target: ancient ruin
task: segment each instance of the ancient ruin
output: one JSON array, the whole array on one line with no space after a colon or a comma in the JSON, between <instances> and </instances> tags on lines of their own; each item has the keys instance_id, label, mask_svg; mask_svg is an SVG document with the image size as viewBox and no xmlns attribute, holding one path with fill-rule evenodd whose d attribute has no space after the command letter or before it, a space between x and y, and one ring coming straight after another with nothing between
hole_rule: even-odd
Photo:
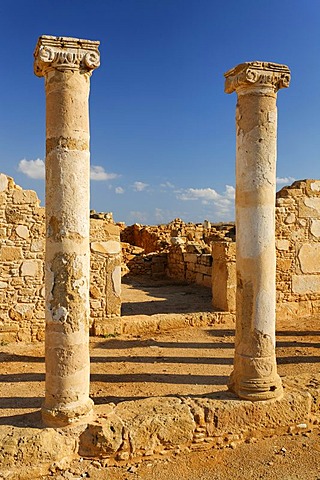
<instances>
[{"instance_id":1,"label":"ancient ruin","mask_svg":"<svg viewBox=\"0 0 320 480\"><path fill-rule=\"evenodd\" d=\"M237 147L236 224L187 224L177 218L167 225L149 226L116 224L110 214L89 213L89 132L88 99L91 73L99 64L98 42L64 37L41 36L35 51L35 74L45 77L47 109L46 152L46 207L42 208L35 192L23 189L4 173L0 174L0 295L0 336L8 354L11 344L38 345L45 339L45 401L42 408L43 425L23 415L14 425L4 423L0 435L2 448L0 462L7 478L15 478L16 470L27 464L34 475L48 471L58 471L57 461L69 462L76 457L106 460L107 464L129 464L138 459L160 458L179 453L234 446L257 437L305 431L319 423L319 380L306 378L298 384L291 378L281 381L277 371L275 348L275 319L293 322L319 313L320 295L319 239L320 235L320 180L301 180L275 194L276 123L276 98L278 89L289 86L290 74L287 66L263 62L244 63L226 73L226 93L237 92ZM159 334L170 330L203 327L225 326L210 343L200 342L202 349L209 348L208 359L198 353L184 358L185 364L193 363L201 369L218 366L230 375L233 352L230 342L236 316L235 356L230 383L231 393L226 390L226 376L218 375L217 385L209 384L216 377L197 374L199 384L185 394L168 392L149 398L139 395L137 401L118 391L115 402L109 395L107 374L93 373L93 382L105 384L91 395L98 399L94 408L90 395L89 331L94 339L94 362L104 364L117 360L126 366L128 348L136 348L140 335ZM121 313L121 274L126 282L141 277L161 282L170 278L171 285L197 284L212 296L212 309L168 314L164 311L147 315L140 321ZM137 363L164 361L176 368L177 358L160 350L168 347L150 336L143 339L155 353L137 358ZM107 353L105 343L126 333L124 352ZM224 357L215 358L215 349L223 345L228 350ZM189 341L184 348L198 348L198 343ZM149 381L144 372L139 374L145 384ZM164 378L170 384L170 376L165 369ZM132 347L129 335L136 335ZM155 309L158 303L152 299L150 303Z\"/></svg>"}]
</instances>

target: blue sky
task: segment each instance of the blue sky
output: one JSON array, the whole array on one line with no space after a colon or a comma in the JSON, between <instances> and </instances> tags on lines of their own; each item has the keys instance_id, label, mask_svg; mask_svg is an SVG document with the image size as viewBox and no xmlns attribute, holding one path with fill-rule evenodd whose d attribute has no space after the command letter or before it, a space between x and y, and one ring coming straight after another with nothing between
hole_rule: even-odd
<instances>
[{"instance_id":1,"label":"blue sky","mask_svg":"<svg viewBox=\"0 0 320 480\"><path fill-rule=\"evenodd\" d=\"M44 80L33 75L33 53L38 37L44 34L101 40L101 67L92 74L90 100L92 177L91 186L91 208L100 211L112 211L117 222L153 224L164 223L178 217L192 222L234 220L235 116L236 95L224 94L224 72L242 62L254 60L270 61L287 64L292 72L291 87L278 93L278 188L294 179L319 178L320 134L320 90L317 84L320 77L320 0L231 0L227 2L215 0L24 0L0 0L0 32L2 48L2 73L0 83L0 171L14 177L15 181L24 188L35 189L44 204L44 181L41 177L43 168L45 137L45 105Z\"/></svg>"}]
</instances>

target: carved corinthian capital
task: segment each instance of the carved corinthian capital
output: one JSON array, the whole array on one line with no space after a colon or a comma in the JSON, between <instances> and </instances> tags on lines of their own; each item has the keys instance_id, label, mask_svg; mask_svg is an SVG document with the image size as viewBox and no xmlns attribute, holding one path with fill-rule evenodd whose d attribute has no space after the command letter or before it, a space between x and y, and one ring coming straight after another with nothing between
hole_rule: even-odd
<instances>
[{"instance_id":1,"label":"carved corinthian capital","mask_svg":"<svg viewBox=\"0 0 320 480\"><path fill-rule=\"evenodd\" d=\"M77 70L84 73L91 71L100 66L100 54L98 50L100 42L66 37L45 36L40 37L37 43L34 54L34 73L40 77L45 76L50 70L69 71Z\"/></svg>"},{"instance_id":2,"label":"carved corinthian capital","mask_svg":"<svg viewBox=\"0 0 320 480\"><path fill-rule=\"evenodd\" d=\"M248 62L240 64L224 74L225 78L225 93L231 93L240 91L250 87L267 87L273 89L276 93L279 89L288 87L290 82L290 69L285 65L267 62L256 61L252 62Z\"/></svg>"}]
</instances>

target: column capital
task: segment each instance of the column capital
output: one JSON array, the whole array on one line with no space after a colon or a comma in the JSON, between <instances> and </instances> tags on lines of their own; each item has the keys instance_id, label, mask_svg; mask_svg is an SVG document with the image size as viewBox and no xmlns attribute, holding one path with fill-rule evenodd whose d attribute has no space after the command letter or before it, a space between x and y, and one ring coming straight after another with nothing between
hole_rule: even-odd
<instances>
[{"instance_id":1,"label":"column capital","mask_svg":"<svg viewBox=\"0 0 320 480\"><path fill-rule=\"evenodd\" d=\"M276 93L280 89L289 87L290 79L291 76L290 69L285 65L275 63L258 61L253 61L240 64L224 74L225 78L225 93L231 93L250 88L250 89L255 88L260 89L264 87L271 89Z\"/></svg>"},{"instance_id":2,"label":"column capital","mask_svg":"<svg viewBox=\"0 0 320 480\"><path fill-rule=\"evenodd\" d=\"M69 71L79 70L82 73L88 73L100 66L100 54L98 49L100 42L68 37L43 36L39 37L34 53L34 74L40 77L45 76L50 70Z\"/></svg>"}]
</instances>

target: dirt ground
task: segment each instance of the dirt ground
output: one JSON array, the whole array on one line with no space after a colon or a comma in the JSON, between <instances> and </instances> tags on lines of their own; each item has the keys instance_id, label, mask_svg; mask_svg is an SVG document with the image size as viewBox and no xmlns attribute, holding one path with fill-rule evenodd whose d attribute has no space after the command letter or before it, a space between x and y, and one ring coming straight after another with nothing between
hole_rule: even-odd
<instances>
[{"instance_id":1,"label":"dirt ground","mask_svg":"<svg viewBox=\"0 0 320 480\"><path fill-rule=\"evenodd\" d=\"M154 396L185 395L203 395L215 392L218 399L227 396L226 383L232 369L233 355L234 324L224 324L205 328L191 328L135 337L122 336L91 339L91 395L96 405ZM93 463L88 461L78 462L69 470L54 473L50 478L85 478L117 480L156 479L160 480L207 479L228 480L239 479L320 480L320 445L318 431L304 435L267 439L221 451L191 453L166 460L155 460L127 468L105 467L99 462ZM8 344L0 347L1 372L0 397L1 412L0 425L32 426L39 425L40 419L39 410L43 399L44 387L44 346L40 344ZM136 278L130 282L127 278L123 285L123 316L131 317L161 313L175 313L180 315L211 310L211 289L175 284L164 281L153 281ZM320 318L301 318L297 323L277 324L277 347L278 371L281 376L294 376L297 382L306 374L319 373Z\"/></svg>"}]
</instances>

